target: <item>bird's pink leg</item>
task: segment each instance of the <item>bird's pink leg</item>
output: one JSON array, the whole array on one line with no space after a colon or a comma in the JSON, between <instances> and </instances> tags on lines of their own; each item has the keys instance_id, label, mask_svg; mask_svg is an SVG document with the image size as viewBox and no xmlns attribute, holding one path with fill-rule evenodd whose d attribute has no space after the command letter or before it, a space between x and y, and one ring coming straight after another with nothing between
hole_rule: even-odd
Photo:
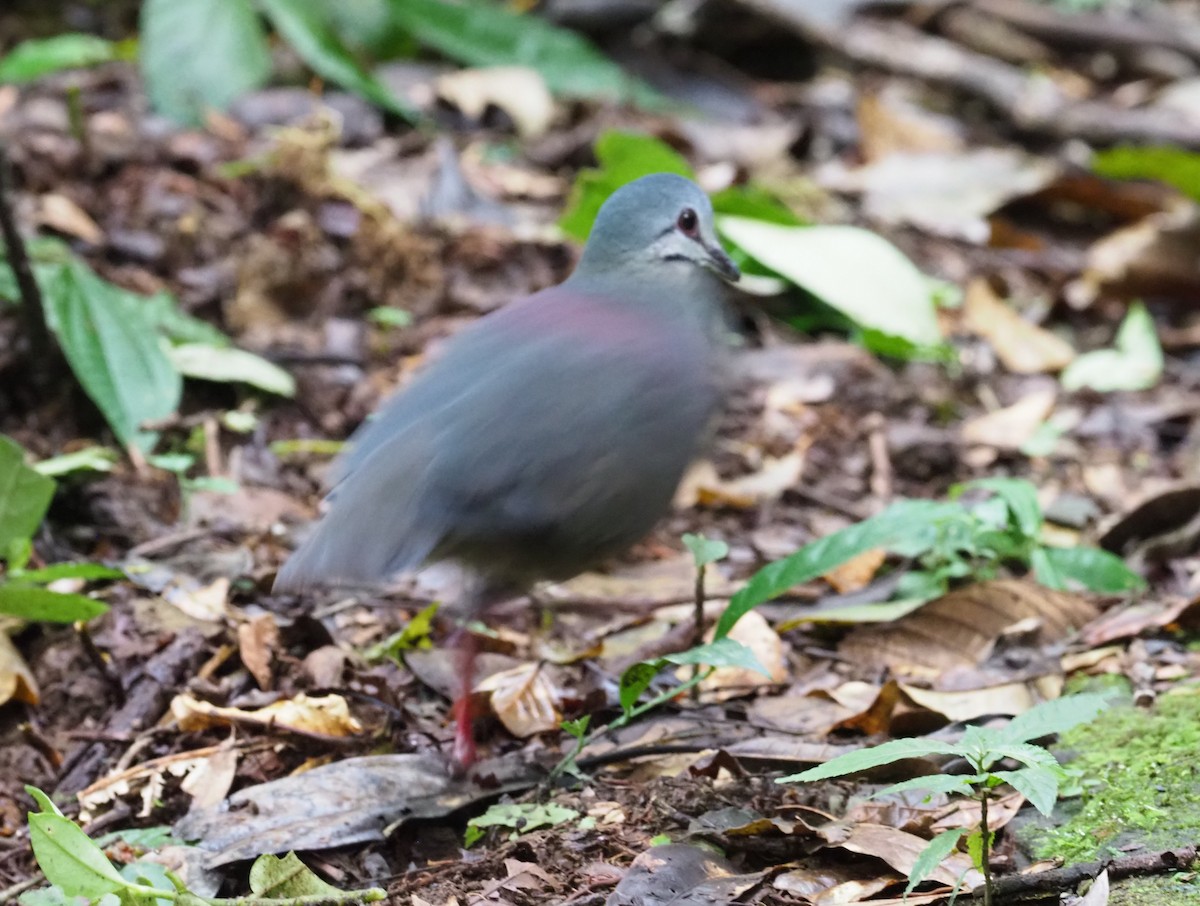
<instances>
[{"instance_id":1,"label":"bird's pink leg","mask_svg":"<svg viewBox=\"0 0 1200 906\"><path fill-rule=\"evenodd\" d=\"M456 720L456 727L453 751L454 766L460 771L464 771L475 763L477 755L472 722L471 705L471 694L474 682L475 664L478 651L478 641L473 633L465 629L459 629L453 634L452 643L456 649L457 671L460 687L458 697L455 701L453 709Z\"/></svg>"}]
</instances>

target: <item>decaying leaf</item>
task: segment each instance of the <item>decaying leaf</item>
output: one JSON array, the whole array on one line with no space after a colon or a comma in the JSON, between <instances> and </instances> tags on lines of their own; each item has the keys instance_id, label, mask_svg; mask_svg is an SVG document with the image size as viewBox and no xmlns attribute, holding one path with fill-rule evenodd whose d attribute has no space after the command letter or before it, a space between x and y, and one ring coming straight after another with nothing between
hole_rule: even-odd
<instances>
[{"instance_id":1,"label":"decaying leaf","mask_svg":"<svg viewBox=\"0 0 1200 906\"><path fill-rule=\"evenodd\" d=\"M881 859L905 877L909 876L919 856L928 844L927 839L890 827L864 823L853 826L847 834L841 826L819 828L818 833L828 838L829 845ZM965 853L953 852L928 877L949 886L956 886L961 878L962 890L969 891L982 884L983 877L972 865L970 857Z\"/></svg>"},{"instance_id":2,"label":"decaying leaf","mask_svg":"<svg viewBox=\"0 0 1200 906\"><path fill-rule=\"evenodd\" d=\"M731 696L741 695L767 684L780 684L787 680L787 665L782 641L761 614L751 610L731 631L728 637L747 647L758 661L769 672L767 677L758 671L743 667L727 666L718 667L699 685L707 700L722 700ZM680 667L676 675L681 679L691 675L691 667ZM711 631L706 637L706 641L712 641Z\"/></svg>"},{"instance_id":3,"label":"decaying leaf","mask_svg":"<svg viewBox=\"0 0 1200 906\"><path fill-rule=\"evenodd\" d=\"M875 575L886 559L887 553L886 549L875 549L863 553L849 560L825 574L823 577L840 595L864 589L873 580Z\"/></svg>"},{"instance_id":4,"label":"decaying leaf","mask_svg":"<svg viewBox=\"0 0 1200 906\"><path fill-rule=\"evenodd\" d=\"M962 426L962 437L965 442L1003 450L1019 450L1027 444L1047 421L1057 401L1058 393L1053 387L1029 393L1014 404L967 420Z\"/></svg>"},{"instance_id":5,"label":"decaying leaf","mask_svg":"<svg viewBox=\"0 0 1200 906\"><path fill-rule=\"evenodd\" d=\"M532 68L520 66L498 66L456 71L439 77L435 85L438 96L457 107L466 117L481 122L488 107L493 105L508 115L523 138L535 138L545 133L552 121L554 114L554 101L541 75Z\"/></svg>"},{"instance_id":6,"label":"decaying leaf","mask_svg":"<svg viewBox=\"0 0 1200 906\"><path fill-rule=\"evenodd\" d=\"M1026 374L1056 372L1067 366L1077 355L1070 344L1058 336L1020 316L1014 309L998 296L988 281L976 277L967 287L964 300L964 312L965 326L974 333L988 340L1006 369L1015 373Z\"/></svg>"},{"instance_id":7,"label":"decaying leaf","mask_svg":"<svg viewBox=\"0 0 1200 906\"><path fill-rule=\"evenodd\" d=\"M526 738L535 734L558 729L562 721L559 705L563 692L552 680L547 669L541 663L531 662L491 675L476 685L475 692L491 692L491 708L508 731L518 738Z\"/></svg>"},{"instance_id":8,"label":"decaying leaf","mask_svg":"<svg viewBox=\"0 0 1200 906\"><path fill-rule=\"evenodd\" d=\"M93 245L101 245L104 241L104 233L95 221L72 200L66 196L58 193L50 193L40 197L37 218L42 226L79 239Z\"/></svg>"},{"instance_id":9,"label":"decaying leaf","mask_svg":"<svg viewBox=\"0 0 1200 906\"><path fill-rule=\"evenodd\" d=\"M676 494L675 506L684 508L696 505L711 507L730 507L738 509L749 509L763 502L777 499L786 491L798 483L804 468L804 456L802 452L794 451L782 457L767 457L758 471L729 480L722 479L711 462L706 460L698 463L686 474Z\"/></svg>"},{"instance_id":10,"label":"decaying leaf","mask_svg":"<svg viewBox=\"0 0 1200 906\"><path fill-rule=\"evenodd\" d=\"M315 697L299 694L294 698L277 702L260 709L252 710L216 706L185 695L177 695L170 705L170 712L183 730L190 731L229 725L252 727L270 731L282 731L330 737L341 737L357 735L363 731L363 725L351 714L346 699L338 695Z\"/></svg>"},{"instance_id":11,"label":"decaying leaf","mask_svg":"<svg viewBox=\"0 0 1200 906\"><path fill-rule=\"evenodd\" d=\"M762 880L763 873L736 874L728 860L708 849L687 844L673 843L653 847L638 855L607 901L614 906L664 906L680 902L685 895L689 903L731 903Z\"/></svg>"},{"instance_id":12,"label":"decaying leaf","mask_svg":"<svg viewBox=\"0 0 1200 906\"><path fill-rule=\"evenodd\" d=\"M237 634L239 651L242 662L254 678L260 689L268 690L273 687L272 663L280 644L280 632L273 613L264 613L238 625Z\"/></svg>"},{"instance_id":13,"label":"decaying leaf","mask_svg":"<svg viewBox=\"0 0 1200 906\"><path fill-rule=\"evenodd\" d=\"M40 697L36 680L28 665L15 646L6 631L0 630L0 705L15 700L34 706L39 705Z\"/></svg>"},{"instance_id":14,"label":"decaying leaf","mask_svg":"<svg viewBox=\"0 0 1200 906\"><path fill-rule=\"evenodd\" d=\"M1063 684L1062 677L1056 674L1037 678L1027 682L1016 682L976 689L949 691L933 690L900 683L900 689L915 703L945 717L951 722L968 721L988 715L1014 715L1022 713L1042 701L1058 698L1061 693Z\"/></svg>"}]
</instances>

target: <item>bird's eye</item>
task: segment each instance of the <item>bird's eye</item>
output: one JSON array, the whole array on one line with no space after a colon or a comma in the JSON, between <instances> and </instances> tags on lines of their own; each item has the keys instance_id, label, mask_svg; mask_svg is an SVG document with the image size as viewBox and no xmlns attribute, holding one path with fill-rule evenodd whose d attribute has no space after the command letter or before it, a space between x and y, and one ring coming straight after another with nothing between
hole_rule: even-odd
<instances>
[{"instance_id":1,"label":"bird's eye","mask_svg":"<svg viewBox=\"0 0 1200 906\"><path fill-rule=\"evenodd\" d=\"M677 226L681 232L692 238L698 237L698 228L699 224L698 217L694 209L690 208L684 208L680 213L677 220Z\"/></svg>"}]
</instances>

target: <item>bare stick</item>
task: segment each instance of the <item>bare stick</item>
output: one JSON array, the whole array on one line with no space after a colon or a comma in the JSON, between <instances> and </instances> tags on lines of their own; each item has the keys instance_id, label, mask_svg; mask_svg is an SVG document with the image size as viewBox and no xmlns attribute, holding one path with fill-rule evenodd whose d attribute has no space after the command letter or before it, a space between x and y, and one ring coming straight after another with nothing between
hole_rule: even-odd
<instances>
[{"instance_id":1,"label":"bare stick","mask_svg":"<svg viewBox=\"0 0 1200 906\"><path fill-rule=\"evenodd\" d=\"M3 239L8 261L15 276L20 296L22 314L30 344L31 361L43 363L51 347L42 296L33 274L25 245L17 227L11 199L11 174L6 145L0 141L0 235Z\"/></svg>"}]
</instances>

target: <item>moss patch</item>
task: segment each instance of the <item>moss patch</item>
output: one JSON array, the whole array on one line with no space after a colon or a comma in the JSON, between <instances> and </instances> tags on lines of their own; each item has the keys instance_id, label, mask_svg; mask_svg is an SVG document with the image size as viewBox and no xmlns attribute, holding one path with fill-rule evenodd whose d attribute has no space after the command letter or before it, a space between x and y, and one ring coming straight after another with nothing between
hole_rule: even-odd
<instances>
[{"instance_id":1,"label":"moss patch","mask_svg":"<svg viewBox=\"0 0 1200 906\"><path fill-rule=\"evenodd\" d=\"M1059 857L1070 863L1123 854L1128 848L1167 849L1194 842L1200 834L1200 695L1192 690L1162 697L1153 712L1120 706L1065 734L1056 750L1067 760L1067 769L1076 774L1083 793L1078 799L1061 801L1058 813L1067 819L1059 827L1027 827L1026 842L1039 858Z\"/></svg>"},{"instance_id":2,"label":"moss patch","mask_svg":"<svg viewBox=\"0 0 1200 906\"><path fill-rule=\"evenodd\" d=\"M1193 872L1166 876L1150 876L1124 879L1114 884L1110 892L1109 906L1188 906L1200 906L1200 876Z\"/></svg>"}]
</instances>

